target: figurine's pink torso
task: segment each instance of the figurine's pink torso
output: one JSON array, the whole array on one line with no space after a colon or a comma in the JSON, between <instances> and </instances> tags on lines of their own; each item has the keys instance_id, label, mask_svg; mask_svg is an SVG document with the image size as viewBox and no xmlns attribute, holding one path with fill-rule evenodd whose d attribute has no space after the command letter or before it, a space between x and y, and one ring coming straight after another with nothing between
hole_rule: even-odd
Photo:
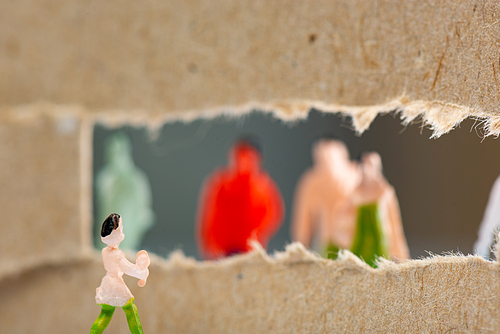
<instances>
[{"instance_id":1,"label":"figurine's pink torso","mask_svg":"<svg viewBox=\"0 0 500 334\"><path fill-rule=\"evenodd\" d=\"M310 204L310 213L315 215L315 217L311 217L318 233L319 241L320 245L325 245L331 242L343 248L348 248L354 234L354 229L351 222L356 218L356 209L345 192L339 187L339 183L332 176L325 172L316 169L309 172L304 178L305 189L302 190L307 193L308 201Z\"/></svg>"},{"instance_id":2,"label":"figurine's pink torso","mask_svg":"<svg viewBox=\"0 0 500 334\"><path fill-rule=\"evenodd\" d=\"M104 267L107 273L103 278L100 286L96 291L96 302L99 304L106 304L114 306L124 306L133 296L132 294L126 285L122 277L124 273L120 265L123 260L127 261L123 252L117 248L106 247L102 251L102 255Z\"/></svg>"}]
</instances>

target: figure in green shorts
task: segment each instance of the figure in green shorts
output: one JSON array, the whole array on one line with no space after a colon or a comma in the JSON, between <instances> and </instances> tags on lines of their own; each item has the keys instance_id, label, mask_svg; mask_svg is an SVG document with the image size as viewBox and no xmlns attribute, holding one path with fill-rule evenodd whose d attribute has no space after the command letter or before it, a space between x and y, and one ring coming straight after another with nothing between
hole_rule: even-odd
<instances>
[{"instance_id":1,"label":"figure in green shorts","mask_svg":"<svg viewBox=\"0 0 500 334\"><path fill-rule=\"evenodd\" d=\"M381 257L390 258L388 241L386 235L386 229L391 226L387 224L385 230L379 207L379 204L385 205L390 199L386 195L391 188L386 181L382 173L382 168L380 156L376 153L364 153L359 169L361 177L358 185L353 191L348 201L343 202L342 210L338 211L343 213L340 217L346 221L348 217L356 226L350 251L361 258L372 267L377 267L376 258ZM324 257L331 259L336 259L340 248L334 243L330 241L324 251Z\"/></svg>"},{"instance_id":2,"label":"figure in green shorts","mask_svg":"<svg viewBox=\"0 0 500 334\"><path fill-rule=\"evenodd\" d=\"M100 286L96 290L96 301L101 307L101 312L91 329L90 334L100 334L106 329L117 306L122 308L126 315L131 334L143 334L142 328L133 296L124 282L122 277L124 273L139 279L138 286L143 287L146 283L149 273L148 267L150 262L147 252L143 250L138 253L135 264L128 261L123 253L118 247L120 243L124 239L123 226L121 218L118 214L110 214L102 224L101 233L101 239L107 246L102 251L102 255L104 267L107 273L103 278Z\"/></svg>"},{"instance_id":3,"label":"figure in green shorts","mask_svg":"<svg viewBox=\"0 0 500 334\"><path fill-rule=\"evenodd\" d=\"M383 174L381 157L378 153L372 152L363 153L360 164L351 160L346 146L342 142L325 138L316 142L313 147L314 166L304 173L297 186L292 217L292 239L308 247L313 243L318 244L316 248L325 258L336 259L340 249L349 249L372 266L376 266L378 256L400 261L410 258L403 229L398 201L393 187L388 183Z\"/></svg>"},{"instance_id":4,"label":"figure in green shorts","mask_svg":"<svg viewBox=\"0 0 500 334\"><path fill-rule=\"evenodd\" d=\"M396 222L398 226L401 226L400 217L398 222L393 216L395 209L394 204L397 205L397 213L399 213L399 208L393 189L388 183L382 173L382 166L380 154L373 152L363 154L361 168L361 181L352 196L353 205L357 207L356 231L353 240L351 248L352 253L363 259L366 263L373 267L377 267L377 258L382 257L389 259L391 255L402 260L409 257L404 234L400 233L393 228ZM390 235L393 242L392 255L388 240L387 235Z\"/></svg>"}]
</instances>

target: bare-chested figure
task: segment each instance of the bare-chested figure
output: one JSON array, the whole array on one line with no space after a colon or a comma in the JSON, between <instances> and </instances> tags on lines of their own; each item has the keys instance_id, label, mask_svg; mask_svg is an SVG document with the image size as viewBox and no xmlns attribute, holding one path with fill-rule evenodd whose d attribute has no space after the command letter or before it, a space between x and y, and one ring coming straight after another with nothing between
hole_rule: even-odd
<instances>
[{"instance_id":1,"label":"bare-chested figure","mask_svg":"<svg viewBox=\"0 0 500 334\"><path fill-rule=\"evenodd\" d=\"M91 334L95 334L102 333L108 325L116 307L122 307L126 315L130 331L134 334L143 334L142 328L136 307L134 303L134 297L126 285L122 277L125 274L139 279L138 285L141 287L145 286L149 273L148 267L150 262L147 252L143 250L137 253L136 264L130 262L126 259L125 255L118 247L120 243L124 239L123 226L121 218L118 214L110 214L102 224L101 235L101 239L107 246L102 251L102 255L104 267L107 273L103 278L100 286L96 290L96 303L100 305L102 309L100 314L91 329Z\"/></svg>"},{"instance_id":2,"label":"bare-chested figure","mask_svg":"<svg viewBox=\"0 0 500 334\"><path fill-rule=\"evenodd\" d=\"M375 203L383 225L384 234L387 239L390 256L394 259L409 259L409 253L402 227L399 206L393 187L388 184L382 173L382 166L380 156L376 153L368 153L363 156L361 164L350 160L348 151L343 141L323 139L315 143L313 147L313 154L314 166L303 174L300 180L296 191L292 221L292 238L308 247L316 240L316 248L325 255L329 252L335 252L339 249L351 249L356 231L356 225L360 208L368 204Z\"/></svg>"}]
</instances>

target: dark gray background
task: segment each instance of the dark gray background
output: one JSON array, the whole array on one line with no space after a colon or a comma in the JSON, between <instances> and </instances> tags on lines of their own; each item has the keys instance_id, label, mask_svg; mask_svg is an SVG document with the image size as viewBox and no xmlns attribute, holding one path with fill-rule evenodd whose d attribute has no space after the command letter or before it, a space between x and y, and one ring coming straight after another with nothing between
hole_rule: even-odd
<instances>
[{"instance_id":1,"label":"dark gray background","mask_svg":"<svg viewBox=\"0 0 500 334\"><path fill-rule=\"evenodd\" d=\"M310 153L311 143L320 136L331 135L344 140L355 158L363 151L374 150L381 154L387 179L395 188L399 198L404 226L412 257L426 256L427 252L459 251L470 254L493 181L500 173L500 143L492 138L482 139L481 134L476 132L473 120L467 120L457 129L437 140L429 139L431 132L416 124L406 127L402 126L398 117L392 114L378 117L367 132L359 137L352 131L349 120L335 115L311 111L308 120L289 123L274 119L271 115L256 112L237 118L223 117L208 121L199 120L191 123L170 123L163 127L157 140L151 140L148 131L143 128L122 128L132 138L135 164L147 173L151 183L153 194L153 206L156 216L156 225L147 234L143 242L143 248L163 256L178 248L182 249L186 255L198 257L194 236L194 223L199 189L204 178L217 167L226 163L227 151L235 139L244 134L256 134L261 138L264 148L264 167L277 183L284 197L286 208L286 218L279 232L271 241L268 251L283 250L285 244L290 242L289 227L292 199L296 183L302 172L312 164ZM94 134L94 174L101 168L103 159L103 145L105 138L115 131L98 125Z\"/></svg>"}]
</instances>

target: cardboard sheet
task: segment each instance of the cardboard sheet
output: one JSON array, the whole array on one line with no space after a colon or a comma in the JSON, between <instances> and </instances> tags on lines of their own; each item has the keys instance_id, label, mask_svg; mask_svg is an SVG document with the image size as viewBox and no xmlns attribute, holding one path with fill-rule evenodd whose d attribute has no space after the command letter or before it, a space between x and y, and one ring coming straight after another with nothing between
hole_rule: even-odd
<instances>
[{"instance_id":1,"label":"cardboard sheet","mask_svg":"<svg viewBox=\"0 0 500 334\"><path fill-rule=\"evenodd\" d=\"M57 107L40 104L35 106L4 109L0 110L0 273L0 277L42 264L63 262L78 259L91 249L90 237L91 191L91 163L92 125L80 118L80 109L75 107Z\"/></svg>"},{"instance_id":2,"label":"cardboard sheet","mask_svg":"<svg viewBox=\"0 0 500 334\"><path fill-rule=\"evenodd\" d=\"M258 109L271 112L284 119L304 118L311 108L350 115L358 133L366 129L379 112L399 111L405 124L421 116L438 136L450 130L466 117L480 118L486 134L500 135L498 41L500 8L495 0L398 1L394 0L327 0L298 2L254 0L193 1L189 0L101 1L27 0L3 3L0 12L0 266L0 320L2 331L25 333L87 332L100 311L93 297L104 271L99 255L90 252L91 150L92 125L99 120L111 124L149 124L157 127L165 121L227 114L236 115ZM155 258L147 287L133 290L146 333L367 332L466 332L496 333L500 331L499 264L474 257L450 256L411 261L399 265L383 262L380 269L371 269L348 252L338 262L321 259L296 244L271 258L260 250L215 263L199 263L175 253L168 261ZM118 309L108 333L126 332L126 321Z\"/></svg>"},{"instance_id":3,"label":"cardboard sheet","mask_svg":"<svg viewBox=\"0 0 500 334\"><path fill-rule=\"evenodd\" d=\"M356 131L363 132L379 112L399 110L405 123L421 115L437 136L447 132L468 116L480 119L486 134L500 134L499 95L500 65L498 46L500 8L495 0L400 1L396 0L328 0L291 2L287 1L243 0L194 1L190 0L161 1L157 0L131 1L23 0L3 4L0 13L0 105L15 105L40 101L80 105L110 122L152 122L165 119L198 117L224 113L238 114L255 108L277 113L281 118L304 117L312 107L328 112L342 112L353 115Z\"/></svg>"},{"instance_id":4,"label":"cardboard sheet","mask_svg":"<svg viewBox=\"0 0 500 334\"><path fill-rule=\"evenodd\" d=\"M149 280L145 288L137 288L135 279L125 279L136 297L142 323L147 333L166 333L347 332L385 333L390 332L466 332L497 333L500 329L500 272L498 262L491 262L472 256L449 256L409 261L402 264L382 262L379 269L373 269L346 251L339 261L324 260L307 251L299 244L292 244L284 252L269 256L262 249L217 262L197 262L174 252L168 261L154 256ZM0 206L2 214L0 240L0 322L4 331L24 333L87 332L100 311L94 300L95 290L105 272L99 254L91 252L89 215L91 195L91 128L93 119L85 109L76 107L35 104L28 106L4 109L0 114L0 183L2 187ZM118 308L107 333L122 333L127 331L125 317Z\"/></svg>"},{"instance_id":5,"label":"cardboard sheet","mask_svg":"<svg viewBox=\"0 0 500 334\"><path fill-rule=\"evenodd\" d=\"M135 297L144 331L151 334L182 333L437 333L498 333L500 329L500 274L498 262L489 262L476 257L450 256L411 261L401 264L383 263L380 269L372 269L347 251L337 262L318 258L298 244L291 244L286 251L270 257L259 250L217 262L200 263L176 253L167 261L154 258L148 283L144 288L138 288L134 279L126 280ZM8 332L29 333L86 333L101 310L94 302L95 290L105 272L99 254L91 258L64 265L40 267L0 281L0 323ZM127 324L122 310L117 308L106 333L128 333Z\"/></svg>"}]
</instances>

